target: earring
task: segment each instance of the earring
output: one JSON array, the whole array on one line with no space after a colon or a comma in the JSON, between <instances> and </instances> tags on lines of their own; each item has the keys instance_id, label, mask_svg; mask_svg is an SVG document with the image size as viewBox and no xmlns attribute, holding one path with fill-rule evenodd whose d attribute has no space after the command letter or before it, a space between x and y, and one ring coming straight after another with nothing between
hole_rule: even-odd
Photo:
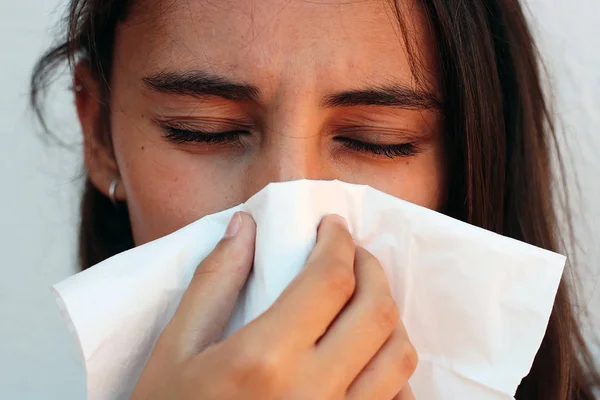
<instances>
[{"instance_id":1,"label":"earring","mask_svg":"<svg viewBox=\"0 0 600 400\"><path fill-rule=\"evenodd\" d=\"M116 206L117 204L116 193L116 189L120 182L120 180L116 178L111 181L109 188L109 198L112 203Z\"/></svg>"}]
</instances>

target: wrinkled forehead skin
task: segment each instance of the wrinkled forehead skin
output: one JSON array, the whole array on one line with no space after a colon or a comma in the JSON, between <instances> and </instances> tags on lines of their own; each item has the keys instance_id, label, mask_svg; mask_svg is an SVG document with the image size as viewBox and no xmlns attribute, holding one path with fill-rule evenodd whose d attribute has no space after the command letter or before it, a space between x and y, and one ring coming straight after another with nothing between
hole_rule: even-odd
<instances>
[{"instance_id":1,"label":"wrinkled forehead skin","mask_svg":"<svg viewBox=\"0 0 600 400\"><path fill-rule=\"evenodd\" d=\"M131 79L166 71L210 70L235 80L252 84L259 88L265 106L284 106L281 100L287 99L311 101L316 94L348 89L351 81L356 87L393 83L416 86L415 76L411 72L411 61L418 60L420 72L430 91L439 92L439 83L432 36L422 8L415 0L398 0L397 7L403 22L403 32L392 3L388 0L355 1L327 0L320 1L242 0L231 1L221 0L208 1L180 0L138 0L131 8L125 21L117 26L115 67ZM409 57L403 33L407 33L414 58ZM296 96L285 96L293 92Z\"/></svg>"}]
</instances>

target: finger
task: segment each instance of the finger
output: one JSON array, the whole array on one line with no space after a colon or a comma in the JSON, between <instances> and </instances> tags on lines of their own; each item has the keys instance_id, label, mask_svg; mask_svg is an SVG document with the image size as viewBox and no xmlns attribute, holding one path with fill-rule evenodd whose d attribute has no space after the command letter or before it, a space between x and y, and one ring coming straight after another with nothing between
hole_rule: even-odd
<instances>
[{"instance_id":1,"label":"finger","mask_svg":"<svg viewBox=\"0 0 600 400\"><path fill-rule=\"evenodd\" d=\"M399 320L399 315L397 306L392 297L387 279L384 272L376 258L363 248L357 246L355 257L356 291L352 300L333 323L317 346L315 355L325 370L335 370L336 377L331 380L332 385L339 385L346 389L392 334Z\"/></svg>"},{"instance_id":2,"label":"finger","mask_svg":"<svg viewBox=\"0 0 600 400\"><path fill-rule=\"evenodd\" d=\"M418 362L418 354L410 342L402 323L399 323L397 328L389 339L354 381L348 390L347 400L355 400L368 398L404 400L413 398L408 381L414 372Z\"/></svg>"},{"instance_id":3,"label":"finger","mask_svg":"<svg viewBox=\"0 0 600 400\"><path fill-rule=\"evenodd\" d=\"M256 226L251 216L242 212L237 212L232 218L225 235L215 248L198 266L190 283L171 322L163 334L172 345L170 351L176 351L181 359L185 359L199 352L209 345L221 339L223 332L230 317L240 291L246 280L252 265L254 256Z\"/></svg>"},{"instance_id":4,"label":"finger","mask_svg":"<svg viewBox=\"0 0 600 400\"><path fill-rule=\"evenodd\" d=\"M273 333L269 340L283 340L285 345L292 349L312 347L321 336L352 295L355 283L353 261L354 263L354 244L344 219L336 214L324 218L319 226L316 245L309 257L304 269L300 273L288 286L270 309L255 321L269 327L276 326L282 327Z\"/></svg>"}]
</instances>

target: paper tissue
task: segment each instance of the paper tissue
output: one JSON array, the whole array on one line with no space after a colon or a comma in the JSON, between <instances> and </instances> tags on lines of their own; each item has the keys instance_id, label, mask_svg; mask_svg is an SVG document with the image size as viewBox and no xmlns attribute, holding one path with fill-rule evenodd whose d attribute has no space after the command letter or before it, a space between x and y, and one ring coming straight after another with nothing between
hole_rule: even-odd
<instances>
[{"instance_id":1,"label":"paper tissue","mask_svg":"<svg viewBox=\"0 0 600 400\"><path fill-rule=\"evenodd\" d=\"M563 256L484 230L388 195L366 186L333 181L300 180L269 185L242 205L201 219L167 236L117 255L54 286L61 310L79 341L86 367L88 399L92 400L128 398L161 331L171 318L196 267L221 238L233 213L242 210L251 214L258 225L254 266L226 333L231 333L266 310L301 269L316 241L316 229L322 217L335 212L347 219L353 238L377 257L385 270L403 322L419 355L419 366L410 381L416 399L511 399L521 379L528 373L545 331L565 261Z\"/></svg>"}]
</instances>

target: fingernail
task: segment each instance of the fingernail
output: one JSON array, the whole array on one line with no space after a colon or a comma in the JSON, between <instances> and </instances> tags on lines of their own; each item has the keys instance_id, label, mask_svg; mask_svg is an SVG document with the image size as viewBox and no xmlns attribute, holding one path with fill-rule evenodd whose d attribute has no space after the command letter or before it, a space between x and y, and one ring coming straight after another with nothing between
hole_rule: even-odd
<instances>
[{"instance_id":1,"label":"fingernail","mask_svg":"<svg viewBox=\"0 0 600 400\"><path fill-rule=\"evenodd\" d=\"M229 238L233 237L237 235L241 227L242 223L242 218L239 212L236 212L233 216L228 225L224 236L225 238Z\"/></svg>"}]
</instances>

